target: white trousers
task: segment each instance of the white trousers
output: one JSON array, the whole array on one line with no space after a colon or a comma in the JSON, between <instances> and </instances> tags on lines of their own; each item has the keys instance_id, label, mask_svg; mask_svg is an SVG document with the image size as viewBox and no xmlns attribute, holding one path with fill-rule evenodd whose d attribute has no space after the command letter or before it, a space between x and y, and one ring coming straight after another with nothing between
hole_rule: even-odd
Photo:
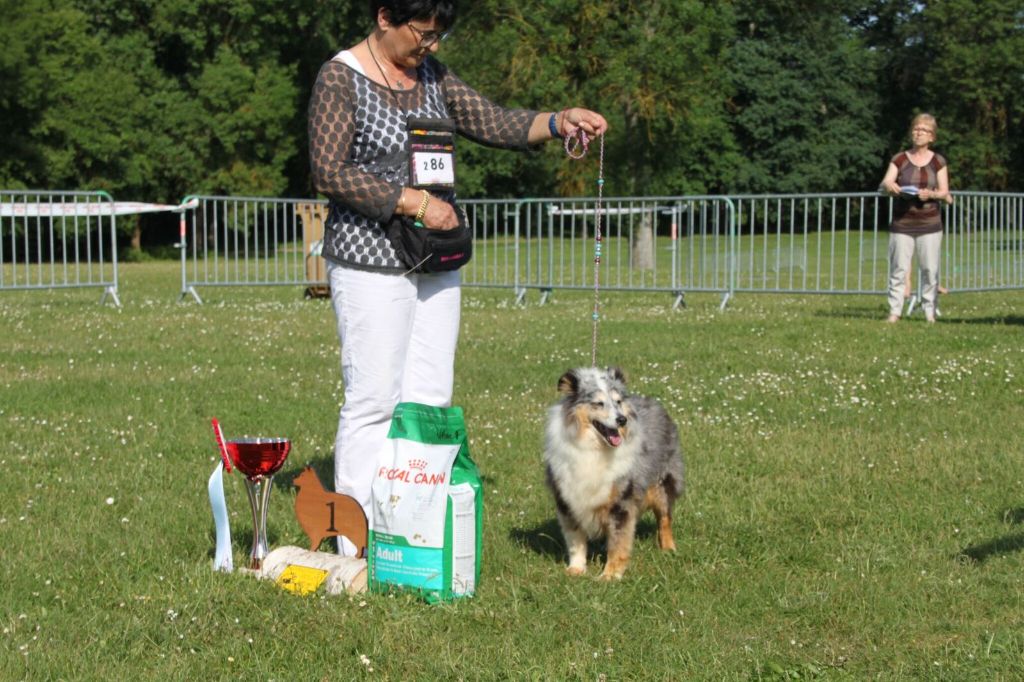
<instances>
[{"instance_id":1,"label":"white trousers","mask_svg":"<svg viewBox=\"0 0 1024 682\"><path fill-rule=\"evenodd\" d=\"M918 236L895 233L890 233L889 250L889 264L888 302L891 315L901 316L905 299L906 277L912 266L913 256L916 250L921 271L922 308L929 319L934 319L937 293L942 236L942 231Z\"/></svg>"},{"instance_id":2,"label":"white trousers","mask_svg":"<svg viewBox=\"0 0 1024 682\"><path fill-rule=\"evenodd\" d=\"M379 452L386 440L394 407L400 402L416 402L443 407L450 406L453 388L455 351L459 332L461 292L459 271L433 274L390 274L360 270L329 262L328 273L341 350L341 368L344 387L344 403L340 410L334 450L336 491L354 497L371 519L371 488ZM351 545L347 543L341 551L351 555Z\"/></svg>"}]
</instances>

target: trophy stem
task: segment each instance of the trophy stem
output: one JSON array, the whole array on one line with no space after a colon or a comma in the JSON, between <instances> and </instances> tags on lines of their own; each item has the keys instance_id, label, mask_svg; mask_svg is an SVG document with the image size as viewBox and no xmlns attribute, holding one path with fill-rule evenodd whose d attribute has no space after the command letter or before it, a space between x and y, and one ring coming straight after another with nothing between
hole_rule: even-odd
<instances>
[{"instance_id":1,"label":"trophy stem","mask_svg":"<svg viewBox=\"0 0 1024 682\"><path fill-rule=\"evenodd\" d=\"M273 475L268 476L260 476L255 479L245 478L246 488L253 515L253 538L249 569L260 570L264 559L268 554L267 531L267 512L269 499L272 487Z\"/></svg>"}]
</instances>

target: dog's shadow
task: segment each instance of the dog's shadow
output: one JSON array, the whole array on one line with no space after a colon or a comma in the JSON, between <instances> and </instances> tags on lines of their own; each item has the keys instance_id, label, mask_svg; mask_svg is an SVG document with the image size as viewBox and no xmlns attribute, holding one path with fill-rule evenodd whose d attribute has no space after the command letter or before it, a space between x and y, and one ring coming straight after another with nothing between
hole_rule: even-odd
<instances>
[{"instance_id":1,"label":"dog's shadow","mask_svg":"<svg viewBox=\"0 0 1024 682\"><path fill-rule=\"evenodd\" d=\"M814 315L819 317L842 318L877 319L883 319L884 313L880 307L876 305L866 306L846 305L837 309L821 310L814 312Z\"/></svg>"},{"instance_id":2,"label":"dog's shadow","mask_svg":"<svg viewBox=\"0 0 1024 682\"><path fill-rule=\"evenodd\" d=\"M958 558L979 564L994 556L1000 556L1024 550L1024 533L1016 533L999 537L983 542L973 544L963 549L957 554ZM1003 523L1020 525L1024 523L1024 508L1020 507L1005 509L1000 515Z\"/></svg>"},{"instance_id":3,"label":"dog's shadow","mask_svg":"<svg viewBox=\"0 0 1024 682\"><path fill-rule=\"evenodd\" d=\"M532 528L512 528L509 532L509 538L515 543L539 555L544 556L554 561L561 561L566 554L560 526L555 519L550 519Z\"/></svg>"},{"instance_id":4,"label":"dog's shadow","mask_svg":"<svg viewBox=\"0 0 1024 682\"><path fill-rule=\"evenodd\" d=\"M518 545L547 558L554 562L562 562L566 560L567 553L562 532L556 519L552 518L531 528L512 528L509 532L509 538ZM651 520L642 519L637 522L635 542L640 542L654 535L656 531L656 525ZM590 556L606 557L606 547L603 541L588 543L588 552Z\"/></svg>"}]
</instances>

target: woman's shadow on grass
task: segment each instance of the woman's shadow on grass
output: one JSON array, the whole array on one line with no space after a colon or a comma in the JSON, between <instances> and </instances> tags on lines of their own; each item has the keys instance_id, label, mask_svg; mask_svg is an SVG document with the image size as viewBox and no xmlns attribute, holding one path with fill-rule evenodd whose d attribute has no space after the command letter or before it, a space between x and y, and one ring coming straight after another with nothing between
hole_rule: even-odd
<instances>
[{"instance_id":1,"label":"woman's shadow on grass","mask_svg":"<svg viewBox=\"0 0 1024 682\"><path fill-rule=\"evenodd\" d=\"M886 315L885 309L877 305L866 306L850 305L844 305L844 306L831 309L818 310L813 313L818 317L841 318L872 319L884 320Z\"/></svg>"},{"instance_id":2,"label":"woman's shadow on grass","mask_svg":"<svg viewBox=\"0 0 1024 682\"><path fill-rule=\"evenodd\" d=\"M937 321L943 324L965 324L995 326L1003 325L1010 326L1024 326L1024 316L1010 314L1005 315L978 317L969 317L957 315L955 311L951 311L945 314L941 313ZM877 306L867 306L847 305L842 307L833 309L816 311L814 314L819 317L861 319L884 321L887 314L884 308ZM925 322L923 313L919 306L910 317L905 318L904 322Z\"/></svg>"},{"instance_id":3,"label":"woman's shadow on grass","mask_svg":"<svg viewBox=\"0 0 1024 682\"><path fill-rule=\"evenodd\" d=\"M994 326L1004 325L1009 326L1020 326L1024 325L1024 316L1016 315L986 316L988 317L958 317L951 315L939 318L950 323L969 324L980 324Z\"/></svg>"},{"instance_id":4,"label":"woman's shadow on grass","mask_svg":"<svg viewBox=\"0 0 1024 682\"><path fill-rule=\"evenodd\" d=\"M1024 533L1016 533L992 539L984 542L973 544L965 548L958 554L958 558L965 559L973 563L982 563L994 556L1000 556L1024 550ZM1000 515L1003 522L1007 524L1024 524L1024 507L1017 507L1004 510Z\"/></svg>"}]
</instances>

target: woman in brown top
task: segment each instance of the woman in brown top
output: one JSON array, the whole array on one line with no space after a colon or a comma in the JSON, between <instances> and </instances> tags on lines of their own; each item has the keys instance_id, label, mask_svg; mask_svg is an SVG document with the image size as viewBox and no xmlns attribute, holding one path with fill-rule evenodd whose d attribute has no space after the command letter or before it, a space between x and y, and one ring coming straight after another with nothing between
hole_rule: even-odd
<instances>
[{"instance_id":1,"label":"woman in brown top","mask_svg":"<svg viewBox=\"0 0 1024 682\"><path fill-rule=\"evenodd\" d=\"M934 116L922 112L913 118L911 125L912 148L893 157L881 184L881 190L895 197L894 218L890 226L889 258L890 264L888 291L889 315L886 321L893 323L899 321L905 298L905 288L915 250L918 254L922 278L922 305L928 322L934 322L943 226L940 203L949 196L948 170L945 158L929 149L936 136L937 126Z\"/></svg>"},{"instance_id":2,"label":"woman in brown top","mask_svg":"<svg viewBox=\"0 0 1024 682\"><path fill-rule=\"evenodd\" d=\"M415 216L418 225L445 230L458 226L454 153L451 148L410 146L408 121L415 136L421 135L422 119L431 119L464 137L486 145L510 149L523 149L582 130L591 136L604 134L608 126L601 114L582 108L568 108L555 113L501 108L480 95L433 57L457 16L455 0L380 0L369 3L374 27L367 38L322 65L309 104L310 159L315 188L331 200L323 244L340 342L344 396L335 444L335 489L356 499L370 516L370 489L396 403L415 402L444 407L451 405L455 349L459 330L460 282L458 270L435 273L410 272L386 237L383 227L395 215ZM351 544L341 543L344 554L353 553Z\"/></svg>"}]
</instances>

